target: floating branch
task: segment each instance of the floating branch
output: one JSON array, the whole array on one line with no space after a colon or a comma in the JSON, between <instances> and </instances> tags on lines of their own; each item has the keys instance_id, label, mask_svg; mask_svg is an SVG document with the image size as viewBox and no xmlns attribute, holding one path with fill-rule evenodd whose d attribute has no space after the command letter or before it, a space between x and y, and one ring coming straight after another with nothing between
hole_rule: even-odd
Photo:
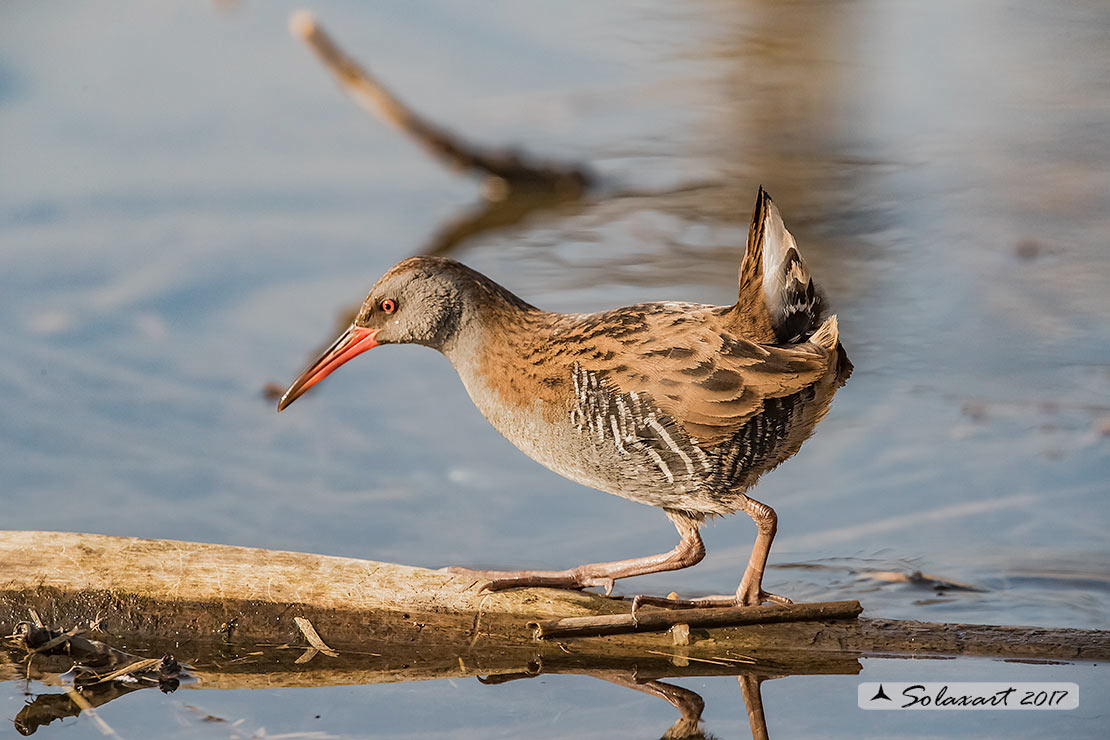
<instances>
[{"instance_id":1,"label":"floating branch","mask_svg":"<svg viewBox=\"0 0 1110 740\"><path fill-rule=\"evenodd\" d=\"M677 625L702 628L725 627L805 621L820 621L840 619L854 619L863 611L859 601L841 601L787 605L768 605L749 607L715 607L670 611L648 611L640 610L635 613L584 617L571 617L562 619L530 623L535 639L609 635L639 632L655 632L667 630Z\"/></svg>"},{"instance_id":2,"label":"floating branch","mask_svg":"<svg viewBox=\"0 0 1110 740\"><path fill-rule=\"evenodd\" d=\"M311 47L321 61L330 69L344 89L365 109L416 141L421 147L453 169L476 171L494 180L487 187L487 199L502 200L514 191L522 189L581 194L594 180L584 167L534 160L516 151L487 149L466 141L448 130L425 119L406 105L356 61L341 50L319 25L309 11L298 11L290 17L290 31Z\"/></svg>"}]
</instances>

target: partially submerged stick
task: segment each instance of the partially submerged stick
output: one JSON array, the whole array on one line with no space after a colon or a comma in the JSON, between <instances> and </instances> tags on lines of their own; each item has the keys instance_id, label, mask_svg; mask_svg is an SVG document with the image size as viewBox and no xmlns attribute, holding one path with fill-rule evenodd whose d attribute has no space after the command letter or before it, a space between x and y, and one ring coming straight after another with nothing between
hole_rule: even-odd
<instances>
[{"instance_id":1,"label":"partially submerged stick","mask_svg":"<svg viewBox=\"0 0 1110 740\"><path fill-rule=\"evenodd\" d=\"M855 618L863 611L859 601L832 602L744 607L718 607L684 610L649 611L641 610L636 613L567 618L530 623L535 639L594 636L663 631L677 625L702 628L725 627L804 621L820 621Z\"/></svg>"},{"instance_id":2,"label":"partially submerged stick","mask_svg":"<svg viewBox=\"0 0 1110 740\"><path fill-rule=\"evenodd\" d=\"M468 141L422 117L406 105L351 57L344 53L324 31L309 11L298 11L290 17L290 30L308 45L354 99L365 109L413 139L428 152L452 168L460 170L473 170L495 179L492 190L486 194L492 200L502 200L513 190L521 188L580 193L591 183L592 177L583 167L531 160L514 151L485 149Z\"/></svg>"}]
</instances>

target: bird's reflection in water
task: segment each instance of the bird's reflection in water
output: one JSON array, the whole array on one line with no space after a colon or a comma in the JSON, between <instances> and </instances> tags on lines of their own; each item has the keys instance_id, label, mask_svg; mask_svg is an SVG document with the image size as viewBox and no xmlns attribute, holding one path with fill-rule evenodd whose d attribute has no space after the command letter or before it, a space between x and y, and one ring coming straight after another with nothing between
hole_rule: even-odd
<instances>
[{"instance_id":1,"label":"bird's reflection in water","mask_svg":"<svg viewBox=\"0 0 1110 740\"><path fill-rule=\"evenodd\" d=\"M13 720L14 727L22 736L28 736L57 720L78 717L81 713L101 707L121 697L152 686L140 684L125 684L118 682L109 682L83 688L80 692L48 693L37 695L23 707ZM705 703L701 695L689 689L657 680L637 681L631 673L597 674L598 679L663 699L679 710L680 716L661 736L662 740L715 740L715 736L703 728L702 715ZM753 740L769 738L760 692L761 677L745 674L737 677L749 718ZM505 681L487 680L482 683L501 683ZM521 674L518 678L531 677Z\"/></svg>"},{"instance_id":2,"label":"bird's reflection in water","mask_svg":"<svg viewBox=\"0 0 1110 740\"><path fill-rule=\"evenodd\" d=\"M630 689L663 699L679 710L680 716L661 736L662 740L715 740L715 736L704 729L702 718L705 702L701 695L692 690L656 679L644 680L638 679L634 671L597 671L584 674ZM736 676L747 713L753 740L765 740L769 737L761 694L761 683L771 676L745 672ZM479 682L489 685L495 685L514 680L535 677L541 674L536 663L535 671L478 678Z\"/></svg>"},{"instance_id":3,"label":"bird's reflection in water","mask_svg":"<svg viewBox=\"0 0 1110 740\"><path fill-rule=\"evenodd\" d=\"M641 682L627 676L598 676L609 682L662 698L679 710L680 716L662 736L662 740L714 740L715 736L705 730L701 717L705 704L703 698L694 691L675 685L656 680ZM765 740L769 737L761 694L761 683L768 677L749 673L741 673L737 678L747 712L753 740Z\"/></svg>"},{"instance_id":4,"label":"bird's reflection in water","mask_svg":"<svg viewBox=\"0 0 1110 740\"><path fill-rule=\"evenodd\" d=\"M710 740L714 737L703 730L701 717L705 704L702 697L697 693L679 686L655 680L639 683L632 678L621 676L598 676L606 681L664 699L680 711L680 717L663 735L664 740L681 739L697 740L703 738Z\"/></svg>"}]
</instances>

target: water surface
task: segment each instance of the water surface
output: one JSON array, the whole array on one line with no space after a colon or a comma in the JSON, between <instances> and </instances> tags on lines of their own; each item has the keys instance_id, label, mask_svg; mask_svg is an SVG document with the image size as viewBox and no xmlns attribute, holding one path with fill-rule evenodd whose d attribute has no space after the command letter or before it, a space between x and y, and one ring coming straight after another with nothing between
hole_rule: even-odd
<instances>
[{"instance_id":1,"label":"water surface","mask_svg":"<svg viewBox=\"0 0 1110 740\"><path fill-rule=\"evenodd\" d=\"M452 254L546 309L586 311L655 298L729 303L756 187L770 190L837 312L856 373L803 451L756 489L781 517L767 585L800 600L860 598L872 614L906 619L1107 628L1109 608L1110 309L1110 16L1099 2L702 2L679 5L659 2L516 4L322 2L313 9L343 44L423 112L477 138L590 164L604 180L594 197L468 241ZM300 550L424 565L567 566L670 549L675 533L660 512L573 485L520 455L477 414L446 360L423 348L385 348L354 362L279 417L260 391L267 381L288 382L335 329L336 316L396 260L418 251L479 197L476 183L450 174L344 99L317 61L284 31L290 3L11 3L0 12L0 346L0 494L5 528L67 530ZM132 697L104 708L102 717L125 738L156 721L167 736L440 737L657 737L675 718L667 703L583 677L557 676L488 688L472 682ZM1097 667L865 660L862 676L790 677L764 687L772 736L1101 736L1107 680ZM965 716L856 713L858 680L951 680L1074 680L1087 692L1076 713ZM705 528L709 558L692 571L641 578L621 590L696 593L732 590L746 561L755 527L734 516ZM734 678L685 682L707 698L706 729L721 737L742 737L748 724ZM980 589L937 593L869 575L919 570ZM71 737L100 734L86 717L64 723ZM8 682L0 695L14 717L24 688ZM235 723L199 721L190 704Z\"/></svg>"}]
</instances>

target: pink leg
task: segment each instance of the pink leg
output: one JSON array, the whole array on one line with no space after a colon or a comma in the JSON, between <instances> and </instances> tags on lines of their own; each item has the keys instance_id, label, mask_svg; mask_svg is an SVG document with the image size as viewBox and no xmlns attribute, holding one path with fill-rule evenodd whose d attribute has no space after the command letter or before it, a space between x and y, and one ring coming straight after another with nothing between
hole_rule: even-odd
<instances>
[{"instance_id":1,"label":"pink leg","mask_svg":"<svg viewBox=\"0 0 1110 740\"><path fill-rule=\"evenodd\" d=\"M684 512L665 510L681 536L681 542L669 552L647 557L602 563L585 564L573 569L560 571L479 571L454 567L445 569L453 573L468 574L478 578L489 579L482 589L493 591L525 587L549 587L579 589L597 586L603 587L606 594L610 593L616 579L685 568L696 564L704 558L705 549L698 531L701 520Z\"/></svg>"},{"instance_id":2,"label":"pink leg","mask_svg":"<svg viewBox=\"0 0 1110 740\"><path fill-rule=\"evenodd\" d=\"M652 605L673 608L693 608L711 606L752 606L761 604L766 601L781 604L788 604L792 603L788 598L766 592L762 588L762 580L772 542L777 530L777 515L772 508L763 503L746 496L742 508L755 522L758 528L758 533L749 561L735 595L701 597L687 600L673 600L654 597L637 596L633 606L634 611L642 605Z\"/></svg>"},{"instance_id":3,"label":"pink leg","mask_svg":"<svg viewBox=\"0 0 1110 740\"><path fill-rule=\"evenodd\" d=\"M737 590L735 598L739 605L758 605L766 601L778 603L791 603L789 599L762 591L762 580L772 542L777 530L777 515L773 508L748 497L743 510L750 515L758 527L758 533L747 567Z\"/></svg>"}]
</instances>

